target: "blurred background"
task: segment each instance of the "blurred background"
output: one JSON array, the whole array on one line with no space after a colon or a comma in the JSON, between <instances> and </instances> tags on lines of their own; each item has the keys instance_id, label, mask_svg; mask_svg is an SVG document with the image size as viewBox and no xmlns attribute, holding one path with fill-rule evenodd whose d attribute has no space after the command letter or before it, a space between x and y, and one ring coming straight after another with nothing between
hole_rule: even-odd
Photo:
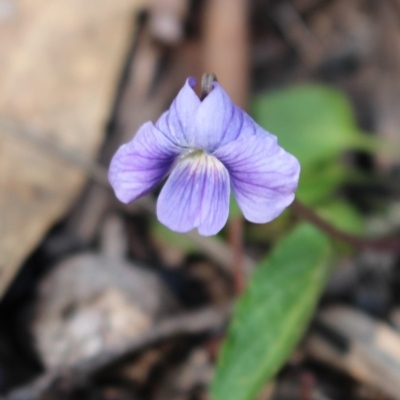
<instances>
[{"instance_id":1,"label":"blurred background","mask_svg":"<svg viewBox=\"0 0 400 400\"><path fill-rule=\"evenodd\" d=\"M155 194L127 206L118 203L109 187L106 173L112 155L121 144L130 140L144 121L155 121L168 107L188 76L195 76L199 83L204 72L213 72L234 102L249 112L260 125L278 136L280 145L300 159L302 171L297 198L337 229L365 237L395 235L400 229L400 0L0 0L0 399L206 400L219 350L238 289L238 267L247 273L301 218L289 209L271 224L257 225L244 222L232 204L230 224L215 238L202 238L194 232L179 236L158 223L154 212ZM272 381L266 382L257 400L400 400L400 266L397 252L354 248L339 240L334 245L335 263L310 327L300 343Z\"/></svg>"}]
</instances>

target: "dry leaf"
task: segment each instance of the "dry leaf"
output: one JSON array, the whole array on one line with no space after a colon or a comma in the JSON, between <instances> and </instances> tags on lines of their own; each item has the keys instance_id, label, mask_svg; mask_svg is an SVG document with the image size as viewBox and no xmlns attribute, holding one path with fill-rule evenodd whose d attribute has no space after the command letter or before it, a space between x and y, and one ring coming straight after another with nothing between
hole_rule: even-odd
<instances>
[{"instance_id":1,"label":"dry leaf","mask_svg":"<svg viewBox=\"0 0 400 400\"><path fill-rule=\"evenodd\" d=\"M17 0L9 3L8 11L0 16L0 114L5 118L15 121L22 126L32 128L42 133L42 138L65 148L84 158L93 158L102 140L105 125L111 109L117 83L131 38L134 17L144 4L146 0L40 0L32 1ZM48 228L63 215L77 195L84 181L83 173L47 150L25 142L4 129L0 134L0 294L1 297L23 261L40 240Z\"/></svg>"}]
</instances>

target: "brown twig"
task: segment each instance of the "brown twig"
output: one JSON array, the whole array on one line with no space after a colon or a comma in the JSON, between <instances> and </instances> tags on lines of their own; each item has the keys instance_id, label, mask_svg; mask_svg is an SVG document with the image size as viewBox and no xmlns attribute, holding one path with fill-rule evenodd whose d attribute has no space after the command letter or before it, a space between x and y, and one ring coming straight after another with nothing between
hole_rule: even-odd
<instances>
[{"instance_id":1,"label":"brown twig","mask_svg":"<svg viewBox=\"0 0 400 400\"><path fill-rule=\"evenodd\" d=\"M37 380L20 389L15 390L6 396L4 400L39 400L50 394L56 394L59 392L68 392L80 387L95 373L116 362L127 355L132 354L148 346L179 335L198 334L222 328L227 322L231 313L231 304L219 307L210 307L198 311L186 313L166 319L158 323L141 336L134 337L121 343L117 346L90 358L84 360L70 367L58 370L52 370L47 372Z\"/></svg>"},{"instance_id":2,"label":"brown twig","mask_svg":"<svg viewBox=\"0 0 400 400\"><path fill-rule=\"evenodd\" d=\"M283 1L278 3L274 8L274 19L281 29L288 42L292 44L299 52L306 67L312 68L318 65L321 61L325 50L321 41L313 33L305 23L299 14L289 1Z\"/></svg>"},{"instance_id":3,"label":"brown twig","mask_svg":"<svg viewBox=\"0 0 400 400\"><path fill-rule=\"evenodd\" d=\"M291 207L295 214L309 222L332 237L340 241L345 242L356 248L369 248L377 250L400 252L400 239L390 237L386 238L365 238L345 232L336 228L321 218L309 208L296 199L292 204Z\"/></svg>"}]
</instances>

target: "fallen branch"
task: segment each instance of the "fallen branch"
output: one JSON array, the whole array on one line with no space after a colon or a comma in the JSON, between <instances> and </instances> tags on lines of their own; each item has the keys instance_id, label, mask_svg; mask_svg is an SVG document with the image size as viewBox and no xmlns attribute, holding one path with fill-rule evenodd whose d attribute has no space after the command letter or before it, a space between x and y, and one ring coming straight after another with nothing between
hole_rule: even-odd
<instances>
[{"instance_id":1,"label":"fallen branch","mask_svg":"<svg viewBox=\"0 0 400 400\"><path fill-rule=\"evenodd\" d=\"M5 397L4 400L39 400L47 396L51 395L55 396L59 393L68 393L78 388L83 387L88 380L97 372L129 355L144 349L146 347L171 338L177 336L199 334L209 331L218 330L224 327L230 317L232 305L226 305L221 307L209 307L201 310L186 313L163 320L156 324L143 335L122 342L117 346L109 349L93 357L83 360L72 367L55 370L50 370L33 382L21 388L15 390Z\"/></svg>"}]
</instances>

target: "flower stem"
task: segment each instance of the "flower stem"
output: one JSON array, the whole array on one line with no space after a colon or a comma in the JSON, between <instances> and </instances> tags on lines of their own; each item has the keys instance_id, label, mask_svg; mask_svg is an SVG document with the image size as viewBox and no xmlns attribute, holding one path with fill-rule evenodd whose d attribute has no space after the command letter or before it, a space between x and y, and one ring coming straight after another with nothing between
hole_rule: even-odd
<instances>
[{"instance_id":1,"label":"flower stem","mask_svg":"<svg viewBox=\"0 0 400 400\"><path fill-rule=\"evenodd\" d=\"M242 216L234 216L229 220L228 231L228 239L233 255L233 265L232 265L234 285L235 294L239 296L243 293L245 286L246 278L244 273L243 264L244 257L243 240L243 231L244 225Z\"/></svg>"},{"instance_id":2,"label":"flower stem","mask_svg":"<svg viewBox=\"0 0 400 400\"><path fill-rule=\"evenodd\" d=\"M345 242L356 248L368 248L383 251L393 251L400 254L400 240L392 237L376 238L366 238L348 233L336 228L321 218L309 208L296 199L295 199L291 206L292 209L295 214L309 222L321 230L337 240Z\"/></svg>"}]
</instances>

